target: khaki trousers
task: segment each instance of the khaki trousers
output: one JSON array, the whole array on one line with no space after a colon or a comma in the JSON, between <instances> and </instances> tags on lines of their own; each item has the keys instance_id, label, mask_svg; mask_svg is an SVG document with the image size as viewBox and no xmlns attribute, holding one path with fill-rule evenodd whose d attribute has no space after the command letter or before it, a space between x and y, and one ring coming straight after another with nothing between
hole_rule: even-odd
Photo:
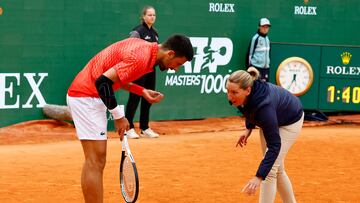
<instances>
[{"instance_id":1,"label":"khaki trousers","mask_svg":"<svg viewBox=\"0 0 360 203\"><path fill-rule=\"evenodd\" d=\"M259 203L272 203L275 201L276 191L278 191L281 197L283 203L296 203L296 201L293 190L292 185L285 171L284 160L289 150L292 146L296 140L299 135L302 128L304 117L304 113L300 120L290 125L286 126L281 126L279 129L281 140L281 147L280 152L271 170L264 181L262 181L260 188L260 194ZM264 155L267 150L266 143L263 132L260 128L260 138L262 150Z\"/></svg>"}]
</instances>

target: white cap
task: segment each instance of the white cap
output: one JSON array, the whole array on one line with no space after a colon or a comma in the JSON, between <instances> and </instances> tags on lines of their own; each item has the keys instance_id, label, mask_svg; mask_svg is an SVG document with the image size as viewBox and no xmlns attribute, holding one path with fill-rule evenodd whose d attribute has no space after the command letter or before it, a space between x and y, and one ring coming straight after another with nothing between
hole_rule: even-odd
<instances>
[{"instance_id":1,"label":"white cap","mask_svg":"<svg viewBox=\"0 0 360 203\"><path fill-rule=\"evenodd\" d=\"M266 25L271 26L270 21L266 18L261 18L259 22L259 26L263 26Z\"/></svg>"}]
</instances>

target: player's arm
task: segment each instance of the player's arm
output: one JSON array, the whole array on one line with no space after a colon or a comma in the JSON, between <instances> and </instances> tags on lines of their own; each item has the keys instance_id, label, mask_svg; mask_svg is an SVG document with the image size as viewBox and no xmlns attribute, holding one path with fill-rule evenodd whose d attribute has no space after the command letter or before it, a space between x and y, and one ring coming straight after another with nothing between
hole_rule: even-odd
<instances>
[{"instance_id":1,"label":"player's arm","mask_svg":"<svg viewBox=\"0 0 360 203\"><path fill-rule=\"evenodd\" d=\"M120 80L117 74L115 69L113 68L108 69L105 73L102 74L108 78L114 83L120 82Z\"/></svg>"},{"instance_id":2,"label":"player's arm","mask_svg":"<svg viewBox=\"0 0 360 203\"><path fill-rule=\"evenodd\" d=\"M120 119L124 117L124 113L117 104L116 98L114 94L114 90L113 90L112 86L115 82L119 81L119 79L116 75L116 71L115 73L115 77L110 70L101 75L96 79L95 84L97 90L100 97L105 105L108 109L113 115L115 120L116 119Z\"/></svg>"},{"instance_id":3,"label":"player's arm","mask_svg":"<svg viewBox=\"0 0 360 203\"><path fill-rule=\"evenodd\" d=\"M124 85L121 88L126 90L132 93L143 97L151 104L160 102L163 98L165 96L161 93L153 90L143 88L143 87L133 83L128 83Z\"/></svg>"},{"instance_id":4,"label":"player's arm","mask_svg":"<svg viewBox=\"0 0 360 203\"><path fill-rule=\"evenodd\" d=\"M143 87L133 83L128 83L124 84L122 83L119 78L115 69L113 68L108 69L103 75L109 78L113 83L117 83L118 81L121 85L122 84L121 88L126 90L134 94L144 97L150 104L159 102L163 99L164 95L162 93L148 89L146 89Z\"/></svg>"},{"instance_id":5,"label":"player's arm","mask_svg":"<svg viewBox=\"0 0 360 203\"><path fill-rule=\"evenodd\" d=\"M124 84L121 82L119 78L115 69L113 68L108 69L103 75L110 79L113 83L117 83L118 82L121 84L123 84L122 87L121 88L126 90L134 94L136 94L143 97L150 103L155 103L159 102L163 99L164 95L159 92L148 89L143 88L143 87L133 83L128 83Z\"/></svg>"},{"instance_id":6,"label":"player's arm","mask_svg":"<svg viewBox=\"0 0 360 203\"><path fill-rule=\"evenodd\" d=\"M118 105L114 93L112 86L114 83L110 74L105 74L101 75L96 79L95 84L96 88L101 99L114 118L115 126L116 130L120 136L121 141L122 140L124 135L124 132L129 129L129 123L125 117L124 109L124 105Z\"/></svg>"},{"instance_id":7,"label":"player's arm","mask_svg":"<svg viewBox=\"0 0 360 203\"><path fill-rule=\"evenodd\" d=\"M143 97L145 88L144 88L141 86L137 85L133 83L127 83L123 85L122 86L121 88L126 90L132 93L136 94ZM111 85L115 83L122 83L120 80L118 75L117 74L115 69L114 68L110 68L110 69L106 71L103 75L104 76L108 78L108 79L112 81L112 83Z\"/></svg>"},{"instance_id":8,"label":"player's arm","mask_svg":"<svg viewBox=\"0 0 360 203\"><path fill-rule=\"evenodd\" d=\"M121 87L121 88L130 92L139 96L143 96L144 94L144 90L146 90L145 88L139 85L135 84L131 82L126 84L122 86Z\"/></svg>"}]
</instances>

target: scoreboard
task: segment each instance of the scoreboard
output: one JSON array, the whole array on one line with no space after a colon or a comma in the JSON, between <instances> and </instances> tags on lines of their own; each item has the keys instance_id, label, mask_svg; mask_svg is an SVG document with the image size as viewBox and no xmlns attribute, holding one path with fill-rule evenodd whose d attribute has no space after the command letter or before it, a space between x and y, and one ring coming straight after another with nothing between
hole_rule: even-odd
<instances>
[{"instance_id":1,"label":"scoreboard","mask_svg":"<svg viewBox=\"0 0 360 203\"><path fill-rule=\"evenodd\" d=\"M343 111L360 112L360 47L348 46L331 46L321 45L272 43L271 70L270 81L279 85L287 89L295 95L299 97L303 104L306 110L337 111Z\"/></svg>"}]
</instances>

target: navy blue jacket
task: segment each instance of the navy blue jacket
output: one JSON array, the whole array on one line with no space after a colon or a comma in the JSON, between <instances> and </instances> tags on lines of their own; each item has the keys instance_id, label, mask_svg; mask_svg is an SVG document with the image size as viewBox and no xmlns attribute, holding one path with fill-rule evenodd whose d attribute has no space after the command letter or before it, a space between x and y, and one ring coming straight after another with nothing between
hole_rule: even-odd
<instances>
[{"instance_id":1,"label":"navy blue jacket","mask_svg":"<svg viewBox=\"0 0 360 203\"><path fill-rule=\"evenodd\" d=\"M299 99L283 88L269 83L258 80L255 80L251 92L248 97L245 105L237 107L246 119L246 126L249 130L255 128L255 125L262 128L268 149L257 171L256 176L265 179L272 167L280 151L281 145L281 140L278 127L292 124L298 121L303 116L303 108Z\"/></svg>"}]
</instances>

